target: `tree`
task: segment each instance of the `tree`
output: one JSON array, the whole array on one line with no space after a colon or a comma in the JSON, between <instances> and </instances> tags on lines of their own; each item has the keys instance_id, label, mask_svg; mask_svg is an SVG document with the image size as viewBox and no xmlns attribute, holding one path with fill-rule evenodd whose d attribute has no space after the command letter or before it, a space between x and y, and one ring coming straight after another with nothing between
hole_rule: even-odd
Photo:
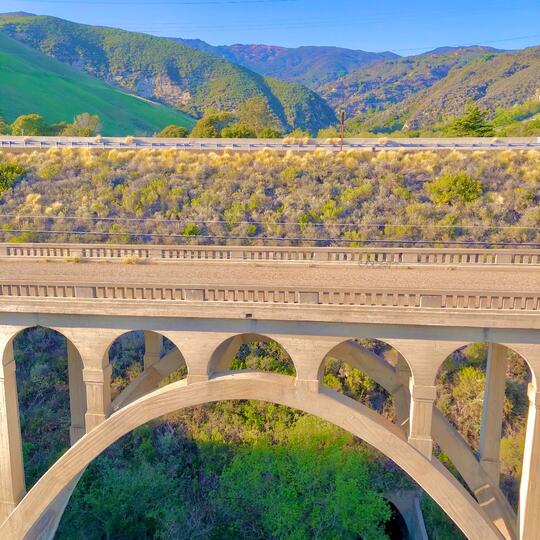
<instances>
[{"instance_id":1,"label":"tree","mask_svg":"<svg viewBox=\"0 0 540 540\"><path fill-rule=\"evenodd\" d=\"M101 130L101 124L99 116L90 114L86 112L76 116L72 124L68 125L61 134L66 136L85 137L91 137L97 135Z\"/></svg>"},{"instance_id":2,"label":"tree","mask_svg":"<svg viewBox=\"0 0 540 540\"><path fill-rule=\"evenodd\" d=\"M274 445L263 442L240 451L225 468L221 476L218 497L227 518L223 520L224 531L220 531L221 538L244 538L248 537L301 539L307 538L355 540L360 537L366 540L381 540L387 538L383 526L390 516L389 506L373 485L373 473L376 466L365 453L349 446L353 438L333 426L312 417L304 416L286 435L282 444ZM252 536L246 536L246 531L250 531Z\"/></svg>"},{"instance_id":3,"label":"tree","mask_svg":"<svg viewBox=\"0 0 540 540\"><path fill-rule=\"evenodd\" d=\"M256 133L246 125L241 123L236 123L223 129L221 132L221 138L256 138Z\"/></svg>"},{"instance_id":4,"label":"tree","mask_svg":"<svg viewBox=\"0 0 540 540\"><path fill-rule=\"evenodd\" d=\"M0 118L0 135L3 135L8 133L9 131L9 126L4 120L1 116Z\"/></svg>"},{"instance_id":5,"label":"tree","mask_svg":"<svg viewBox=\"0 0 540 540\"><path fill-rule=\"evenodd\" d=\"M168 125L163 130L156 134L157 137L164 138L185 138L189 135L189 131L186 127L177 125Z\"/></svg>"},{"instance_id":6,"label":"tree","mask_svg":"<svg viewBox=\"0 0 540 540\"><path fill-rule=\"evenodd\" d=\"M219 138L223 129L234 123L237 119L235 115L229 112L219 111L211 109L195 124L190 136L193 138Z\"/></svg>"},{"instance_id":7,"label":"tree","mask_svg":"<svg viewBox=\"0 0 540 540\"><path fill-rule=\"evenodd\" d=\"M24 168L17 163L0 163L0 194L1 194L8 189L13 186L15 182L23 176L26 172Z\"/></svg>"},{"instance_id":8,"label":"tree","mask_svg":"<svg viewBox=\"0 0 540 540\"><path fill-rule=\"evenodd\" d=\"M487 119L487 112L478 107L473 101L469 101L465 107L464 115L454 119L449 128L449 133L459 137L472 136L485 137L494 135L494 129L492 124Z\"/></svg>"},{"instance_id":9,"label":"tree","mask_svg":"<svg viewBox=\"0 0 540 540\"><path fill-rule=\"evenodd\" d=\"M446 204L452 204L458 202L466 203L471 202L479 198L483 192L483 186L481 181L475 179L465 172L459 172L457 173L449 173L431 182L425 183L425 190L429 193L431 198L437 205Z\"/></svg>"},{"instance_id":10,"label":"tree","mask_svg":"<svg viewBox=\"0 0 540 540\"><path fill-rule=\"evenodd\" d=\"M29 114L20 116L15 120L11 126L12 135L16 136L25 135L31 136L46 135L47 133L48 127L42 116L38 114Z\"/></svg>"},{"instance_id":11,"label":"tree","mask_svg":"<svg viewBox=\"0 0 540 540\"><path fill-rule=\"evenodd\" d=\"M270 128L278 131L281 127L280 121L271 109L267 101L264 97L260 96L251 98L246 101L238 108L237 115L239 119L239 123L250 127L250 129L257 133L261 132L262 130Z\"/></svg>"},{"instance_id":12,"label":"tree","mask_svg":"<svg viewBox=\"0 0 540 540\"><path fill-rule=\"evenodd\" d=\"M257 137L263 139L275 139L279 138L283 136L282 132L276 129L274 129L270 127L266 127L262 129L257 133Z\"/></svg>"}]
</instances>

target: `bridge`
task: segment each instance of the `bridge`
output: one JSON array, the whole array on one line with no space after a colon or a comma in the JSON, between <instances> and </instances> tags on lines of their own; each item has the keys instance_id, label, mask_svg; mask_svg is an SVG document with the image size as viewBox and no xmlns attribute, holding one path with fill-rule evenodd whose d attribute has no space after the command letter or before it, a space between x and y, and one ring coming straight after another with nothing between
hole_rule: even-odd
<instances>
[{"instance_id":1,"label":"bridge","mask_svg":"<svg viewBox=\"0 0 540 540\"><path fill-rule=\"evenodd\" d=\"M342 147L339 139L207 139L185 138L173 139L150 137L67 137L21 136L0 136L0 150L8 151L62 149L89 149L150 150L223 151L229 150L240 151L255 151L270 150L282 152L290 151L307 152L322 150L335 152L342 150L366 150L377 151L386 150L433 151L456 150L468 151L473 150L523 150L540 149L540 137L492 138L399 138L395 139L379 138L346 138Z\"/></svg>"},{"instance_id":2,"label":"bridge","mask_svg":"<svg viewBox=\"0 0 540 540\"><path fill-rule=\"evenodd\" d=\"M436 501L470 540L509 539L532 540L540 537L540 250L519 250L246 247L238 246L39 244L0 244L0 539L51 539L72 492L86 466L120 437L144 423L181 408L222 400L253 399L286 405L327 420L356 435L394 461ZM25 486L12 340L24 329L38 325L55 330L67 339L72 445L27 493ZM490 342L479 456L434 405L436 398L435 378L443 362L455 351L472 342ZM518 515L500 491L500 444L508 349L524 357L530 369L529 410ZM321 384L326 357L339 358L370 376L390 393L396 408L396 423ZM144 372L111 401L109 347L119 336L134 330L145 332ZM275 340L288 352L295 367L295 376L231 370L231 363L243 342ZM358 338L375 338L392 346L396 352L393 361L363 348ZM463 486L433 455L436 443L456 467L467 487ZM161 387L160 382L183 365L188 369L186 379ZM162 355L161 340L166 337L176 348Z\"/></svg>"}]
</instances>

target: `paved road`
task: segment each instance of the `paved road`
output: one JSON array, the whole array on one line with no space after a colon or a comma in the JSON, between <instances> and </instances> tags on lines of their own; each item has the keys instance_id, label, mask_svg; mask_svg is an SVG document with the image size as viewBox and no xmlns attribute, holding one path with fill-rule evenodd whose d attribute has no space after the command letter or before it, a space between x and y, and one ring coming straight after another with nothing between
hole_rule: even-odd
<instances>
[{"instance_id":1,"label":"paved road","mask_svg":"<svg viewBox=\"0 0 540 540\"><path fill-rule=\"evenodd\" d=\"M13 261L0 261L0 282L46 283L67 282L120 285L141 284L147 285L204 286L240 287L245 286L272 287L341 288L355 290L365 289L412 290L436 290L452 292L476 291L501 292L538 293L540 289L540 272L535 268L510 269L427 267L420 268L347 266L318 266L311 264L287 264L225 263L177 262L169 264L136 264L96 262L71 263L65 262Z\"/></svg>"},{"instance_id":2,"label":"paved road","mask_svg":"<svg viewBox=\"0 0 540 540\"><path fill-rule=\"evenodd\" d=\"M338 144L329 144L328 141L313 139L306 143L287 144L280 139L167 139L136 137L118 138L111 137L95 138L39 137L5 137L0 137L0 149L9 150L64 148L123 149L167 149L201 151L222 151L229 149L240 151L258 151L269 148L275 151L296 151L307 152L323 149L338 152L342 147ZM540 149L540 138L530 137L528 138L512 138L498 139L484 138L438 139L402 138L390 140L382 139L346 139L343 150L380 150L384 149L429 150L498 150L511 149L515 150Z\"/></svg>"}]
</instances>

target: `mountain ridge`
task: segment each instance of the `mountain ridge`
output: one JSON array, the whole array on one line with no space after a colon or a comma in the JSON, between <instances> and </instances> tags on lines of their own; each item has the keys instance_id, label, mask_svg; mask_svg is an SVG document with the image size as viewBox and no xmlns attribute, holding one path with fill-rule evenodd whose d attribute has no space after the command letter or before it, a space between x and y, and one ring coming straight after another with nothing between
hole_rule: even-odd
<instances>
[{"instance_id":1,"label":"mountain ridge","mask_svg":"<svg viewBox=\"0 0 540 540\"><path fill-rule=\"evenodd\" d=\"M112 28L79 24L54 17L42 16L23 17L0 17L0 30L15 39L45 54L125 91L180 109L189 114L199 116L210 108L233 111L250 97L262 96L280 121L284 130L299 128L314 132L335 122L335 114L320 97L309 90L293 83L287 88L243 67L164 38ZM281 91L276 94L276 87Z\"/></svg>"}]
</instances>

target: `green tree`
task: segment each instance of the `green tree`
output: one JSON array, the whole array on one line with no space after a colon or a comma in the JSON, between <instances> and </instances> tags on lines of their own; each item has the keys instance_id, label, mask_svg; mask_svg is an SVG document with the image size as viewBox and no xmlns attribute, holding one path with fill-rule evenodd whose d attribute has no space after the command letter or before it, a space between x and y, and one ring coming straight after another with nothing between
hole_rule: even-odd
<instances>
[{"instance_id":1,"label":"green tree","mask_svg":"<svg viewBox=\"0 0 540 540\"><path fill-rule=\"evenodd\" d=\"M467 173L462 172L456 173L449 173L431 182L425 183L425 189L430 195L431 199L438 205L445 204L453 204L457 202L467 203L477 199L483 194L483 187L482 182L474 178Z\"/></svg>"},{"instance_id":2,"label":"green tree","mask_svg":"<svg viewBox=\"0 0 540 540\"><path fill-rule=\"evenodd\" d=\"M66 136L83 137L91 137L97 135L101 130L101 124L99 116L90 114L86 112L76 116L72 124L68 125L64 130L62 134Z\"/></svg>"},{"instance_id":3,"label":"green tree","mask_svg":"<svg viewBox=\"0 0 540 540\"><path fill-rule=\"evenodd\" d=\"M24 168L17 163L0 163L0 194L1 194L8 189L13 186L15 182L23 176L26 172Z\"/></svg>"},{"instance_id":4,"label":"green tree","mask_svg":"<svg viewBox=\"0 0 540 540\"><path fill-rule=\"evenodd\" d=\"M8 134L9 132L9 126L4 120L1 116L0 119L0 135Z\"/></svg>"},{"instance_id":5,"label":"green tree","mask_svg":"<svg viewBox=\"0 0 540 540\"><path fill-rule=\"evenodd\" d=\"M250 129L247 125L240 123L236 123L224 128L221 132L221 138L254 138L257 136L254 130Z\"/></svg>"},{"instance_id":6,"label":"green tree","mask_svg":"<svg viewBox=\"0 0 540 540\"><path fill-rule=\"evenodd\" d=\"M270 107L267 100L261 96L257 96L249 99L242 104L241 104L236 113L240 123L250 127L254 131L258 133L267 128L279 130L281 126L279 120Z\"/></svg>"},{"instance_id":7,"label":"green tree","mask_svg":"<svg viewBox=\"0 0 540 540\"><path fill-rule=\"evenodd\" d=\"M454 119L449 126L449 134L460 137L473 136L483 137L494 136L494 130L493 126L488 120L487 112L476 105L473 101L469 101L465 107L464 115Z\"/></svg>"},{"instance_id":8,"label":"green tree","mask_svg":"<svg viewBox=\"0 0 540 540\"><path fill-rule=\"evenodd\" d=\"M15 120L11 126L12 135L17 136L26 135L30 136L47 135L48 127L42 116L38 114L29 114L20 116Z\"/></svg>"},{"instance_id":9,"label":"green tree","mask_svg":"<svg viewBox=\"0 0 540 540\"><path fill-rule=\"evenodd\" d=\"M258 138L263 139L275 139L279 138L283 136L282 132L276 129L274 129L270 127L266 127L257 132L257 136Z\"/></svg>"},{"instance_id":10,"label":"green tree","mask_svg":"<svg viewBox=\"0 0 540 540\"><path fill-rule=\"evenodd\" d=\"M164 138L185 138L189 136L189 131L186 127L177 125L168 125L163 130L156 134L157 137Z\"/></svg>"},{"instance_id":11,"label":"green tree","mask_svg":"<svg viewBox=\"0 0 540 540\"><path fill-rule=\"evenodd\" d=\"M227 112L212 110L211 108L195 125L190 136L193 138L219 138L223 129L234 123L237 119L234 114Z\"/></svg>"},{"instance_id":12,"label":"green tree","mask_svg":"<svg viewBox=\"0 0 540 540\"><path fill-rule=\"evenodd\" d=\"M386 502L373 485L373 463L366 454L351 446L353 438L333 426L312 417L301 417L279 445L261 443L252 448L241 450L223 470L217 495L227 515L220 538L276 538L294 540L302 540L310 538L355 540L360 537L366 540L381 540L387 537L383 526L390 516L390 510Z\"/></svg>"}]
</instances>

